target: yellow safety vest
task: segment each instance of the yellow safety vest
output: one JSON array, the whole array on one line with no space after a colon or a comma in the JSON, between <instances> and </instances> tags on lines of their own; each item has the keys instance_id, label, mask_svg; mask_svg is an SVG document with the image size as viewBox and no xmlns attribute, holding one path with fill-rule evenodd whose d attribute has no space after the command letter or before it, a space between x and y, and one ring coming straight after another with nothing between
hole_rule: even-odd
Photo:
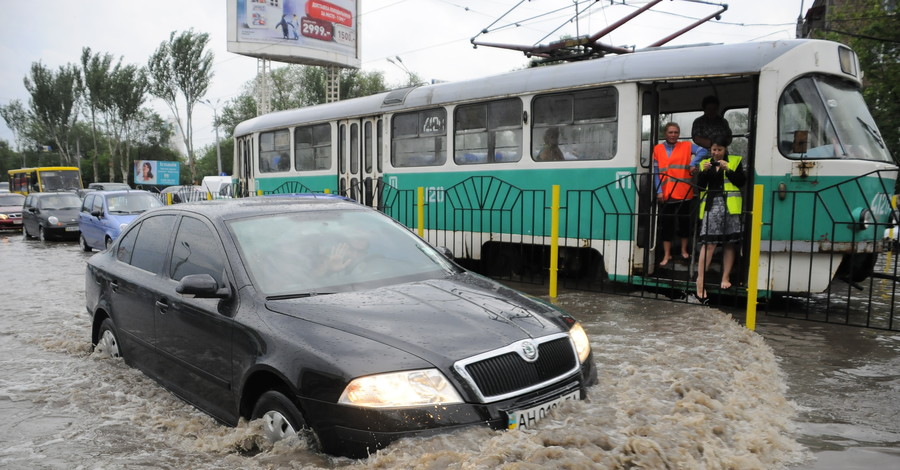
<instances>
[{"instance_id":1,"label":"yellow safety vest","mask_svg":"<svg viewBox=\"0 0 900 470\"><path fill-rule=\"evenodd\" d=\"M725 176L723 182L723 189L726 200L726 207L729 214L741 214L743 205L740 189L735 185ZM729 170L734 171L741 164L742 156L730 155L727 158L727 165ZM700 194L700 199L699 218L702 219L706 211L705 205L706 201L707 191L703 190ZM711 162L711 157L700 161L700 168L702 168L704 162Z\"/></svg>"}]
</instances>

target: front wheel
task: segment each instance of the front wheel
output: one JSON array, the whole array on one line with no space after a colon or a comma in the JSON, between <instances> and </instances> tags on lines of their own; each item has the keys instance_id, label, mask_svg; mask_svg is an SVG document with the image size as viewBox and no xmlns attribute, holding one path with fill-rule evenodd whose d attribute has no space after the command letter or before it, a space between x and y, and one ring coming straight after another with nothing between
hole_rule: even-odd
<instances>
[{"instance_id":1,"label":"front wheel","mask_svg":"<svg viewBox=\"0 0 900 470\"><path fill-rule=\"evenodd\" d=\"M271 390L262 394L254 407L251 418L256 419L262 418L264 422L263 428L266 439L270 442L275 442L297 434L299 431L307 435L310 447L318 447L318 442L313 432L307 426L300 411L290 399L279 391Z\"/></svg>"},{"instance_id":2,"label":"front wheel","mask_svg":"<svg viewBox=\"0 0 900 470\"><path fill-rule=\"evenodd\" d=\"M95 346L95 350L106 356L113 358L123 357L122 356L114 325L110 318L105 318L101 324L98 341Z\"/></svg>"},{"instance_id":3,"label":"front wheel","mask_svg":"<svg viewBox=\"0 0 900 470\"><path fill-rule=\"evenodd\" d=\"M44 227L43 226L39 226L39 237L38 237L41 242L43 242L47 241L47 238Z\"/></svg>"},{"instance_id":4,"label":"front wheel","mask_svg":"<svg viewBox=\"0 0 900 470\"><path fill-rule=\"evenodd\" d=\"M82 233L79 237L79 242L81 247L84 252L90 252L93 250L92 249L88 244L85 239L83 234Z\"/></svg>"},{"instance_id":5,"label":"front wheel","mask_svg":"<svg viewBox=\"0 0 900 470\"><path fill-rule=\"evenodd\" d=\"M26 240L31 238L24 224L23 223L22 232L23 236Z\"/></svg>"}]
</instances>

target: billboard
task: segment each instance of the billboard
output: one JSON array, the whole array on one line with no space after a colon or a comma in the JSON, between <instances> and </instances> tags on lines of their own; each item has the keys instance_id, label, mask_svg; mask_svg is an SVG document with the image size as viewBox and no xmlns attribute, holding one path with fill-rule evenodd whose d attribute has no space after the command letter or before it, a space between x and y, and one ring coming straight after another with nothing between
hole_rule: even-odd
<instances>
[{"instance_id":1,"label":"billboard","mask_svg":"<svg viewBox=\"0 0 900 470\"><path fill-rule=\"evenodd\" d=\"M177 161L162 161L134 160L134 185L160 185L165 186L178 185L180 180L180 167L181 163Z\"/></svg>"},{"instance_id":2,"label":"billboard","mask_svg":"<svg viewBox=\"0 0 900 470\"><path fill-rule=\"evenodd\" d=\"M359 68L361 63L359 38L359 0L229 0L227 4L227 51L239 54L281 62L314 65L335 65L343 67Z\"/></svg>"}]
</instances>

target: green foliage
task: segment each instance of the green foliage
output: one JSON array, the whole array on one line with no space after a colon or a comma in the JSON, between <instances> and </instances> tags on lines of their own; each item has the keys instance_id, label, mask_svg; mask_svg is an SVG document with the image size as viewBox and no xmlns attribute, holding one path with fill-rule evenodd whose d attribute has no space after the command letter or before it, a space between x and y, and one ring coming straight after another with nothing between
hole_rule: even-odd
<instances>
[{"instance_id":1,"label":"green foliage","mask_svg":"<svg viewBox=\"0 0 900 470\"><path fill-rule=\"evenodd\" d=\"M830 4L824 29L815 36L843 43L851 47L858 55L863 75L864 83L863 94L883 135L884 139L896 162L900 165L900 78L900 13L895 9L889 11L883 0L856 0Z\"/></svg>"},{"instance_id":2,"label":"green foliage","mask_svg":"<svg viewBox=\"0 0 900 470\"><path fill-rule=\"evenodd\" d=\"M44 128L55 145L55 150L59 152L60 164L72 164L74 160L70 147L69 134L78 117L80 92L82 85L80 71L77 66L70 64L61 67L55 72L44 66L39 62L32 63L30 77L24 77L24 85L30 96L30 108L35 122Z\"/></svg>"}]
</instances>

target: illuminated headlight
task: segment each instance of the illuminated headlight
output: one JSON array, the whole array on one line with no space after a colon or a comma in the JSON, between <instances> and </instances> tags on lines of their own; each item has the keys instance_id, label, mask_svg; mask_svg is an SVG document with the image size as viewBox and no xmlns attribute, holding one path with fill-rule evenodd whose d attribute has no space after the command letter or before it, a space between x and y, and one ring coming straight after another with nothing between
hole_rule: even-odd
<instances>
[{"instance_id":1,"label":"illuminated headlight","mask_svg":"<svg viewBox=\"0 0 900 470\"><path fill-rule=\"evenodd\" d=\"M454 388L447 380L442 373L435 369L427 369L381 374L357 378L351 381L345 389L340 398L338 403L356 406L378 408L420 406L426 405L462 403L462 400Z\"/></svg>"},{"instance_id":2,"label":"illuminated headlight","mask_svg":"<svg viewBox=\"0 0 900 470\"><path fill-rule=\"evenodd\" d=\"M10 217L6 214L0 214L0 220L8 220L9 218Z\"/></svg>"},{"instance_id":3,"label":"illuminated headlight","mask_svg":"<svg viewBox=\"0 0 900 470\"><path fill-rule=\"evenodd\" d=\"M870 209L864 208L857 208L853 213L856 226L857 230L864 230L874 223L874 216Z\"/></svg>"},{"instance_id":4,"label":"illuminated headlight","mask_svg":"<svg viewBox=\"0 0 900 470\"><path fill-rule=\"evenodd\" d=\"M54 225L58 225L59 223L59 222L58 218L54 216L49 216L48 219L49 224Z\"/></svg>"},{"instance_id":5,"label":"illuminated headlight","mask_svg":"<svg viewBox=\"0 0 900 470\"><path fill-rule=\"evenodd\" d=\"M586 333L580 323L575 323L573 327L569 331L569 335L575 345L580 362L583 363L587 360L591 351L590 347L590 343Z\"/></svg>"},{"instance_id":6,"label":"illuminated headlight","mask_svg":"<svg viewBox=\"0 0 900 470\"><path fill-rule=\"evenodd\" d=\"M120 223L119 230L121 231L125 230L125 229L128 225L128 223L122 223L121 225Z\"/></svg>"}]
</instances>

